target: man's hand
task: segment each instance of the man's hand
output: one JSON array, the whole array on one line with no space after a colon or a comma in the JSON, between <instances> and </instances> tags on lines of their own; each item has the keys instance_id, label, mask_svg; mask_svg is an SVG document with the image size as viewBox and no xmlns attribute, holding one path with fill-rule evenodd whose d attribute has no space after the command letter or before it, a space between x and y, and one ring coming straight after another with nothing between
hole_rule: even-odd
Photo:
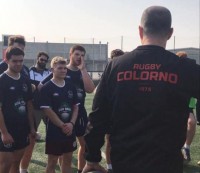
<instances>
[{"instance_id":1,"label":"man's hand","mask_svg":"<svg viewBox=\"0 0 200 173\"><path fill-rule=\"evenodd\" d=\"M64 125L63 123L61 130L62 128L63 133L64 133L68 136L70 136L71 135L73 131L73 127L72 123L65 123Z\"/></svg>"},{"instance_id":2,"label":"man's hand","mask_svg":"<svg viewBox=\"0 0 200 173\"><path fill-rule=\"evenodd\" d=\"M85 57L81 56L81 63L78 67L80 70L84 70L85 68L85 63L84 58Z\"/></svg>"},{"instance_id":3,"label":"man's hand","mask_svg":"<svg viewBox=\"0 0 200 173\"><path fill-rule=\"evenodd\" d=\"M85 167L83 169L82 173L86 173L90 171L98 171L102 173L107 173L107 172L99 163L93 162L86 162Z\"/></svg>"},{"instance_id":4,"label":"man's hand","mask_svg":"<svg viewBox=\"0 0 200 173\"><path fill-rule=\"evenodd\" d=\"M8 146L9 144L11 147L13 142L14 144L14 140L12 136L7 132L8 133L1 133L1 137L2 141L4 144L4 146Z\"/></svg>"},{"instance_id":5,"label":"man's hand","mask_svg":"<svg viewBox=\"0 0 200 173\"><path fill-rule=\"evenodd\" d=\"M30 137L35 139L36 137L36 131L34 127L33 129L31 129L30 133Z\"/></svg>"}]
</instances>

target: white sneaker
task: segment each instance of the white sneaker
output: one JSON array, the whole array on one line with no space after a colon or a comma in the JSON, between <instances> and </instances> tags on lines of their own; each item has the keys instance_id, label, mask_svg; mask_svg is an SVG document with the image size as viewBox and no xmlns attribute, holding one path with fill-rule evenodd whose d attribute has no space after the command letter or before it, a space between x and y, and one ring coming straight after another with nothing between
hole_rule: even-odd
<instances>
[{"instance_id":1,"label":"white sneaker","mask_svg":"<svg viewBox=\"0 0 200 173\"><path fill-rule=\"evenodd\" d=\"M42 136L39 132L36 132L36 141L37 141L41 140Z\"/></svg>"}]
</instances>

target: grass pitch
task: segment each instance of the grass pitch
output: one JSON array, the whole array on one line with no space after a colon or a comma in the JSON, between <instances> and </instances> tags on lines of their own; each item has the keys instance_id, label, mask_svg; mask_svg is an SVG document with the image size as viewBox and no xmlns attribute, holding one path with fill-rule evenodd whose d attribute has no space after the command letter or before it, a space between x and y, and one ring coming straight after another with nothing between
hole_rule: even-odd
<instances>
[{"instance_id":1,"label":"grass pitch","mask_svg":"<svg viewBox=\"0 0 200 173\"><path fill-rule=\"evenodd\" d=\"M31 162L29 166L29 173L41 173L45 172L45 169L47 161L47 155L43 154L45 153L44 148L45 150L45 140L44 142L45 136L45 127L43 123L43 121L40 125L39 130L40 133L42 133L42 139L41 141L36 143L34 151ZM185 165L184 166L184 173L200 173L200 166L197 165L197 163L200 159L200 126L197 126L196 134L193 142L191 146L191 156L192 160L189 164ZM86 105L87 112L89 112L91 111L93 96L93 94L88 94L86 98L85 107ZM73 173L76 173L77 169L76 170L77 162L77 151L75 151L73 157L73 164L72 162L73 169ZM56 172L59 173L60 173L59 167L57 165ZM103 159L102 164L105 165L105 161Z\"/></svg>"}]
</instances>

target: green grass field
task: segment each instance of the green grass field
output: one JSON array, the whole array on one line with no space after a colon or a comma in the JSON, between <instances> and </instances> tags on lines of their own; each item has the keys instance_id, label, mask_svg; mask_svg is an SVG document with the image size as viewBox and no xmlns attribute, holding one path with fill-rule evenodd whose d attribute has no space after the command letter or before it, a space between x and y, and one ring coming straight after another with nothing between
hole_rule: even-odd
<instances>
[{"instance_id":1,"label":"green grass field","mask_svg":"<svg viewBox=\"0 0 200 173\"><path fill-rule=\"evenodd\" d=\"M41 173L45 171L45 169L47 161L47 155L44 154L45 142L44 143L45 133L45 127L43 123L41 123L39 130L42 134L42 138L41 142L36 143L36 144L32 158L29 168L29 173ZM200 166L197 165L197 163L200 159L200 128L198 125L195 137L191 147L191 153L192 161L188 164L184 166L184 173L200 173ZM93 98L93 94L88 94L85 103L87 111L90 112ZM73 156L73 167L74 173L78 170L76 168L77 162L77 152L75 152ZM57 167L56 170L57 173L60 173L59 167ZM105 161L103 161L103 164L105 164Z\"/></svg>"}]
</instances>

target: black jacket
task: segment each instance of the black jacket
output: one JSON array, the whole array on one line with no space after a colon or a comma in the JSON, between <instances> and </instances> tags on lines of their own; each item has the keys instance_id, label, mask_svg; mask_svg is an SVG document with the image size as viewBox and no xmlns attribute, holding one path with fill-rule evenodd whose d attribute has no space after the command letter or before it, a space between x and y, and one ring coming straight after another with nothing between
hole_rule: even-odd
<instances>
[{"instance_id":1,"label":"black jacket","mask_svg":"<svg viewBox=\"0 0 200 173\"><path fill-rule=\"evenodd\" d=\"M110 140L112 149L111 154L112 165L115 173L131 172L142 173L182 173L182 162L181 149L185 141L188 115L188 106L190 97L200 97L200 67L192 60L185 58L180 58L161 47L157 46L140 46L131 52L116 58L107 66L96 92L93 103L93 112L89 114L89 119L93 126L92 132L85 136L86 144L86 160L94 162L98 162L101 160L100 149L104 142L104 136L107 130L111 127L111 133Z\"/></svg>"}]
</instances>

